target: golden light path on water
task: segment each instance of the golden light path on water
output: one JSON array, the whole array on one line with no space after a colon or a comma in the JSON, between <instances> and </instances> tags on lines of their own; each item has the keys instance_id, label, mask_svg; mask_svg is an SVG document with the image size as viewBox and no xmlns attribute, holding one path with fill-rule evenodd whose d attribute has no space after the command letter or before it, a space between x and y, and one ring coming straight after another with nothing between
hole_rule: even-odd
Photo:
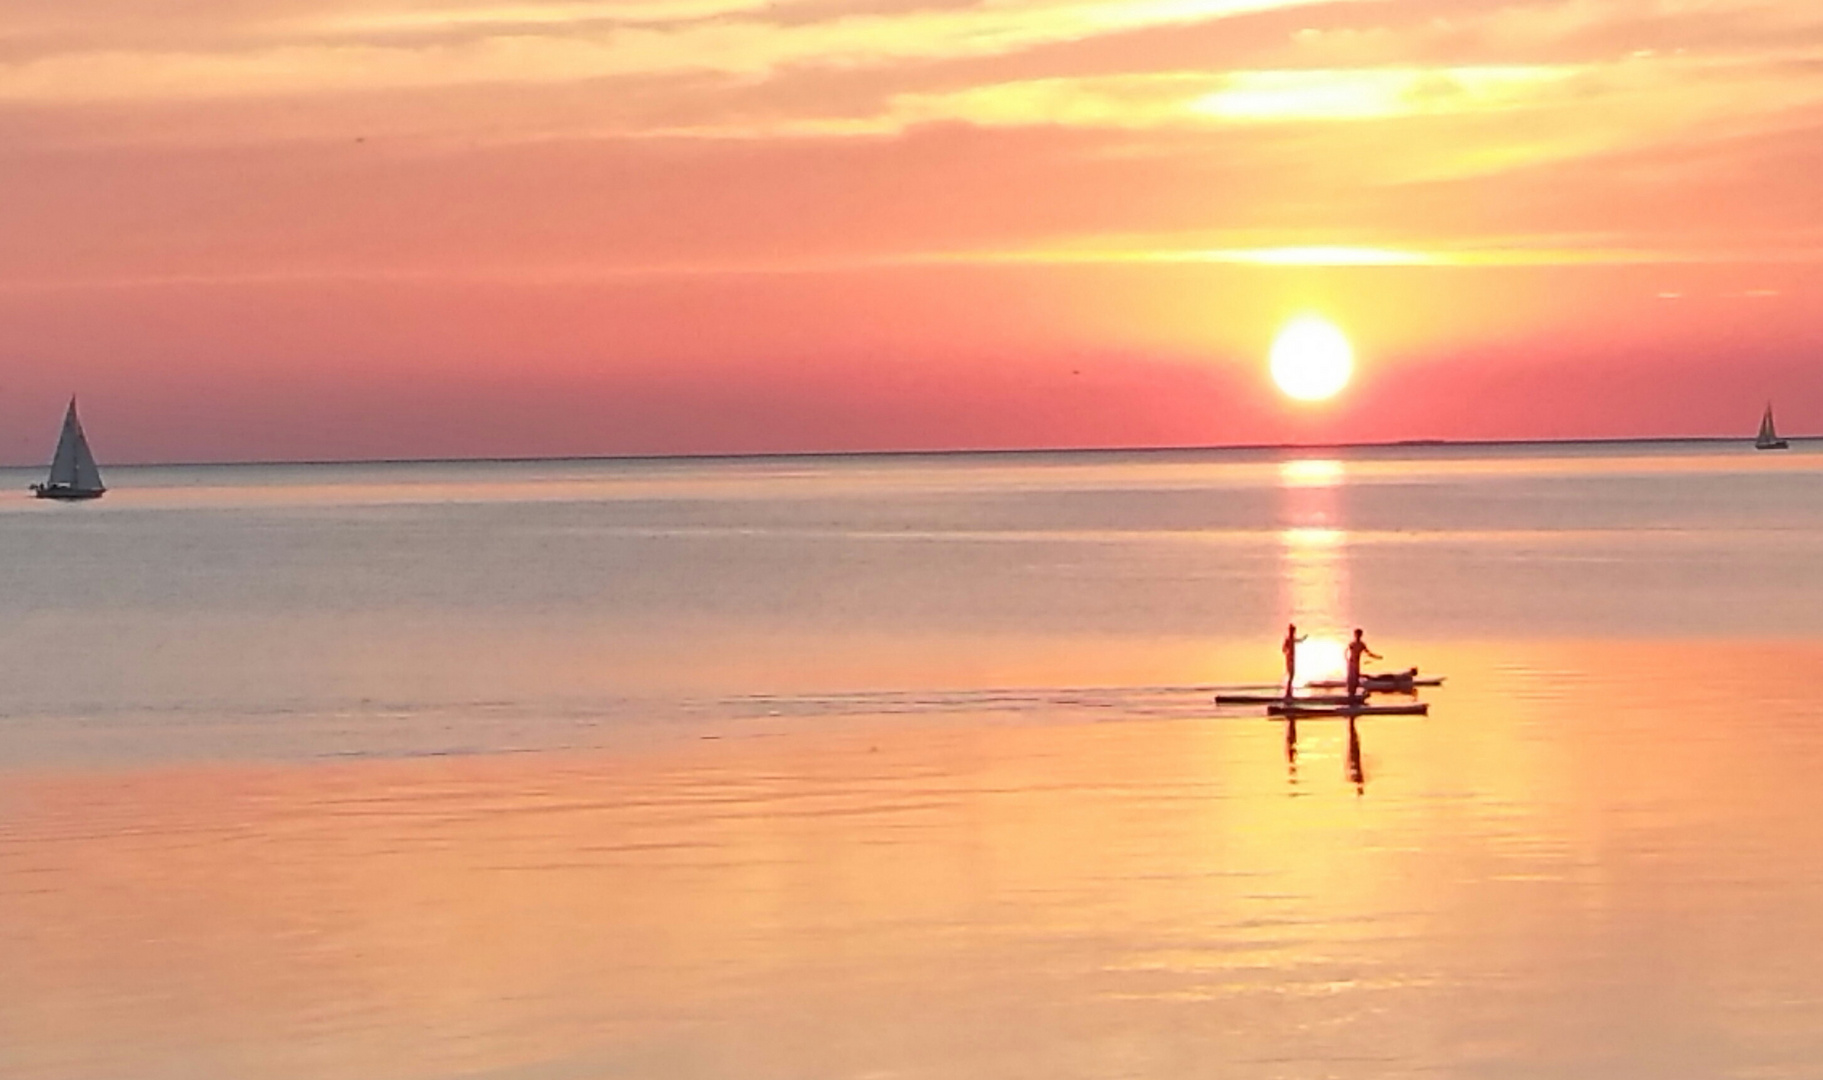
<instances>
[{"instance_id":1,"label":"golden light path on water","mask_svg":"<svg viewBox=\"0 0 1823 1080\"><path fill-rule=\"evenodd\" d=\"M1346 476L1343 462L1326 459L1297 459L1281 463L1278 477L1281 493L1281 520L1287 524L1279 531L1282 587L1289 619L1307 639L1298 646L1298 673L1300 683L1340 677L1345 671L1345 644L1350 635L1348 597L1347 534L1336 524L1340 522L1340 487Z\"/></svg>"}]
</instances>

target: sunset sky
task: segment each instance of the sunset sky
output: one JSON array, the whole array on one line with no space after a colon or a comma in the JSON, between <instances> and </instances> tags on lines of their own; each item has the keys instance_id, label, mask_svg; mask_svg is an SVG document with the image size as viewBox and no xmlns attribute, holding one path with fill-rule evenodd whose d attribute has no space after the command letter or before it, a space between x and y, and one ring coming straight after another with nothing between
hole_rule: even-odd
<instances>
[{"instance_id":1,"label":"sunset sky","mask_svg":"<svg viewBox=\"0 0 1823 1080\"><path fill-rule=\"evenodd\" d=\"M72 391L103 463L131 461L1161 445L1751 433L1768 399L1791 434L1823 431L1823 11L1815 0L527 0L270 0L263 2L9 4L0 54L0 461L44 461ZM1265 374L1274 332L1302 313L1333 320L1358 351L1354 382L1328 403L1289 402Z\"/></svg>"}]
</instances>

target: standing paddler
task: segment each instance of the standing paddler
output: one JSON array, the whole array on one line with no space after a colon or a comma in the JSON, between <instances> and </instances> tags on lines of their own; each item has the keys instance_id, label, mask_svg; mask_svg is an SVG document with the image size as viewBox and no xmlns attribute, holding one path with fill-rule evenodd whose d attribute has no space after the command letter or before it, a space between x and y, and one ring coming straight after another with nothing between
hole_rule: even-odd
<instances>
[{"instance_id":1,"label":"standing paddler","mask_svg":"<svg viewBox=\"0 0 1823 1080\"><path fill-rule=\"evenodd\" d=\"M1295 624L1288 624L1287 634L1282 647L1286 672L1285 698L1290 699L1293 695L1293 691L1296 672L1296 661L1297 645L1307 639L1307 635L1299 635Z\"/></svg>"},{"instance_id":2,"label":"standing paddler","mask_svg":"<svg viewBox=\"0 0 1823 1080\"><path fill-rule=\"evenodd\" d=\"M1372 652L1363 640L1363 631L1358 628L1354 630L1353 640L1347 645L1347 668L1346 691L1348 697L1353 700L1359 696L1362 676L1361 672L1363 657L1382 659L1380 655Z\"/></svg>"}]
</instances>

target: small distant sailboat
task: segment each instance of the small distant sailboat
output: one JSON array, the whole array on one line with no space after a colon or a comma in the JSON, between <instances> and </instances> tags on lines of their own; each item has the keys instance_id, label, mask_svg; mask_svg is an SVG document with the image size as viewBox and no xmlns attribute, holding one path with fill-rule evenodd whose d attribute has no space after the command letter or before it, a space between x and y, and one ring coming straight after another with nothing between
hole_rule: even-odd
<instances>
[{"instance_id":1,"label":"small distant sailboat","mask_svg":"<svg viewBox=\"0 0 1823 1080\"><path fill-rule=\"evenodd\" d=\"M75 398L71 398L46 483L30 485L36 497L63 500L86 500L100 497L106 490L78 419Z\"/></svg>"},{"instance_id":2,"label":"small distant sailboat","mask_svg":"<svg viewBox=\"0 0 1823 1080\"><path fill-rule=\"evenodd\" d=\"M1768 403L1761 422L1755 444L1756 449L1763 450L1788 449L1788 441L1779 437L1776 432L1771 404Z\"/></svg>"}]
</instances>

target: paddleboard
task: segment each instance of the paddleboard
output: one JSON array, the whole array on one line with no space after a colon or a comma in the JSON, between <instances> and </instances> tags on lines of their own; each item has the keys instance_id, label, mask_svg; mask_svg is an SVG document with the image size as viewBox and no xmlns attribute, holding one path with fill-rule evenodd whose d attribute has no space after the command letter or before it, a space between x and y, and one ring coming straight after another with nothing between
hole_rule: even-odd
<instances>
[{"instance_id":1,"label":"paddleboard","mask_svg":"<svg viewBox=\"0 0 1823 1080\"><path fill-rule=\"evenodd\" d=\"M1389 676L1364 676L1361 681L1362 688L1376 691L1399 690L1427 687L1440 687L1444 681L1444 677L1431 677L1419 678L1400 675ZM1321 689L1343 689L1347 685L1345 680L1321 680L1307 684L1310 688Z\"/></svg>"},{"instance_id":2,"label":"paddleboard","mask_svg":"<svg viewBox=\"0 0 1823 1080\"><path fill-rule=\"evenodd\" d=\"M1360 716L1419 716L1428 715L1428 704L1420 703L1397 705L1290 706L1281 703L1267 706L1268 715L1292 718L1316 718L1325 717L1348 718Z\"/></svg>"},{"instance_id":3,"label":"paddleboard","mask_svg":"<svg viewBox=\"0 0 1823 1080\"><path fill-rule=\"evenodd\" d=\"M1275 695L1259 694L1217 694L1214 701L1218 705L1256 705L1285 704L1287 700L1282 694ZM1363 703L1363 698L1359 697L1351 698L1346 695L1310 695L1291 698L1292 705L1336 706Z\"/></svg>"}]
</instances>

